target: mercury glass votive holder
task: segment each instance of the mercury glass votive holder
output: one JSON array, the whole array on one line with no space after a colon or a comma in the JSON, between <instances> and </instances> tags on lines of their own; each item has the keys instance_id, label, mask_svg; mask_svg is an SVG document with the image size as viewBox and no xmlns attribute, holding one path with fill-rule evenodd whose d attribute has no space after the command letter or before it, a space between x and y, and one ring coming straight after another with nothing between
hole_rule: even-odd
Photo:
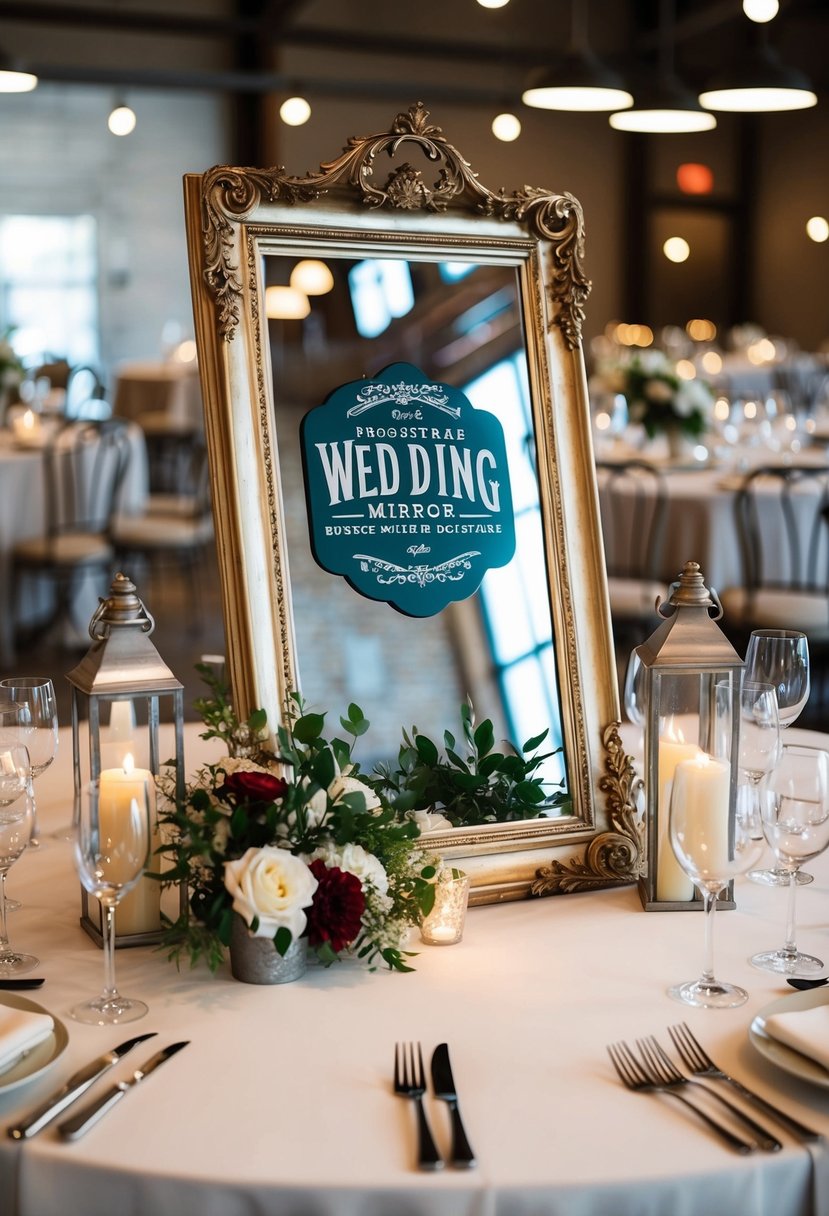
<instances>
[{"instance_id":1,"label":"mercury glass votive holder","mask_svg":"<svg viewBox=\"0 0 829 1216\"><path fill-rule=\"evenodd\" d=\"M445 945L456 944L462 940L469 894L470 881L467 875L462 874L439 879L435 885L435 901L432 910L421 922L421 937L424 943L434 945Z\"/></svg>"}]
</instances>

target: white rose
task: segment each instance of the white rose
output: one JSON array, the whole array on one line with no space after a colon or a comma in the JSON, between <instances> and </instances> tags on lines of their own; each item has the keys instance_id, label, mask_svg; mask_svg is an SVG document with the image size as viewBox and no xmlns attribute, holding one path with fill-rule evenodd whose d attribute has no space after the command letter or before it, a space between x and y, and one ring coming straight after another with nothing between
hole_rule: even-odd
<instances>
[{"instance_id":1,"label":"white rose","mask_svg":"<svg viewBox=\"0 0 829 1216\"><path fill-rule=\"evenodd\" d=\"M216 764L216 768L221 771L227 776L229 776L237 772L254 772L265 773L271 775L276 775L272 769L261 765L247 758L226 756Z\"/></svg>"},{"instance_id":2,"label":"white rose","mask_svg":"<svg viewBox=\"0 0 829 1216\"><path fill-rule=\"evenodd\" d=\"M308 858L309 862L320 858L328 868L335 866L356 876L364 886L368 882L383 895L388 892L389 880L384 868L376 856L367 852L361 845L348 844L339 849L330 842L317 848Z\"/></svg>"},{"instance_id":3,"label":"white rose","mask_svg":"<svg viewBox=\"0 0 829 1216\"><path fill-rule=\"evenodd\" d=\"M434 831L442 831L453 827L452 823L447 817L440 813L419 810L410 812L410 816L418 826L421 834Z\"/></svg>"},{"instance_id":4,"label":"white rose","mask_svg":"<svg viewBox=\"0 0 829 1216\"><path fill-rule=\"evenodd\" d=\"M306 928L306 917L304 909L310 906L318 884L304 861L285 850L269 846L251 848L238 860L225 863L224 883L226 888L233 898L233 908L250 926L256 916L260 921L255 935L272 938L281 926L289 929L294 939L299 938Z\"/></svg>"},{"instance_id":5,"label":"white rose","mask_svg":"<svg viewBox=\"0 0 829 1216\"><path fill-rule=\"evenodd\" d=\"M381 801L374 791L357 778L350 776L350 767L337 775L328 788L328 793L333 803L340 802L345 795L351 793L359 793L364 796L367 811L373 811L381 809Z\"/></svg>"},{"instance_id":6,"label":"white rose","mask_svg":"<svg viewBox=\"0 0 829 1216\"><path fill-rule=\"evenodd\" d=\"M657 375L670 370L671 365L665 353L658 349L644 350L638 356L638 361L643 371L648 375Z\"/></svg>"}]
</instances>

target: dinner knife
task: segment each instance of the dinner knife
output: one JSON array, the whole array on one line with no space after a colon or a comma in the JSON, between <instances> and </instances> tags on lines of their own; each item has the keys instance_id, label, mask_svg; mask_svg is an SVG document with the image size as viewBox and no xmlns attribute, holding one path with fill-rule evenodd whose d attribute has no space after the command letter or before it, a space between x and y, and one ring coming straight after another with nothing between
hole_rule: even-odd
<instances>
[{"instance_id":1,"label":"dinner knife","mask_svg":"<svg viewBox=\"0 0 829 1216\"><path fill-rule=\"evenodd\" d=\"M73 1140L78 1138L101 1119L103 1115L121 1100L127 1092L167 1060L188 1044L189 1040L172 1044L159 1051L129 1077L106 1090L102 1096L84 1107L76 1114L58 1125L58 1132L65 1139Z\"/></svg>"},{"instance_id":2,"label":"dinner knife","mask_svg":"<svg viewBox=\"0 0 829 1216\"><path fill-rule=\"evenodd\" d=\"M32 1137L46 1126L77 1098L87 1091L96 1080L135 1046L154 1036L157 1032L148 1032L128 1040L83 1067L70 1077L68 1081L29 1114L22 1122L7 1130L7 1134L10 1138L18 1140Z\"/></svg>"},{"instance_id":3,"label":"dinner knife","mask_svg":"<svg viewBox=\"0 0 829 1216\"><path fill-rule=\"evenodd\" d=\"M449 1107L452 1124L452 1143L449 1163L460 1168L473 1168L476 1164L475 1156L465 1132L458 1107L458 1101L450 1062L448 1044L442 1043L435 1048L431 1063L431 1070L434 1093L437 1098L446 1102Z\"/></svg>"}]
</instances>

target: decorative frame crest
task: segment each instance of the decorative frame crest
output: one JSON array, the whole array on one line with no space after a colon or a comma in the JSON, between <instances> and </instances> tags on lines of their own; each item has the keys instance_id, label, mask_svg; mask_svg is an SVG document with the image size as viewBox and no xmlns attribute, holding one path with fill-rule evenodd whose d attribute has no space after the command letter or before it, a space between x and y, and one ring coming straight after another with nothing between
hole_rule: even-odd
<instances>
[{"instance_id":1,"label":"decorative frame crest","mask_svg":"<svg viewBox=\"0 0 829 1216\"><path fill-rule=\"evenodd\" d=\"M483 186L467 161L446 139L440 127L428 123L429 113L420 102L396 116L390 131L366 137L350 137L340 157L320 165L319 172L302 177L287 176L283 167L266 169L215 167L205 175L203 187L203 235L205 250L205 280L219 310L219 331L224 339L232 342L238 326L243 288L233 250L233 220L239 220L262 202L312 203L342 184L357 192L364 206L439 213L466 199L472 209L483 216L523 222L541 239L549 242L552 261L551 296L558 304L555 323L559 325L570 350L580 344L586 299L592 286L583 271L584 224L581 206L571 193L556 194L528 186L508 196L503 190L495 193ZM421 171L407 162L392 170L383 187L373 183L375 161L382 152L393 158L407 144L415 144L429 161L443 165L431 186Z\"/></svg>"}]
</instances>

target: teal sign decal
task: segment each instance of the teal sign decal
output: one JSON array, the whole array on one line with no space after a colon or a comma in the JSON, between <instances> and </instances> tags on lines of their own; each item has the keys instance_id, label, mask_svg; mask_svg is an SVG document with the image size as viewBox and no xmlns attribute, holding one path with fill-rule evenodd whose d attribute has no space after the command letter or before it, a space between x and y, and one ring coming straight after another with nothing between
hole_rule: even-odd
<instances>
[{"instance_id":1,"label":"teal sign decal","mask_svg":"<svg viewBox=\"0 0 829 1216\"><path fill-rule=\"evenodd\" d=\"M476 591L487 569L507 565L515 551L512 502L503 429L495 414L474 407L460 390L427 379L413 364L395 363L374 378L344 384L302 419L301 440L312 549L317 562L330 573L343 576L361 595L390 603L395 609L418 618L436 614L452 601L465 599Z\"/></svg>"}]
</instances>

